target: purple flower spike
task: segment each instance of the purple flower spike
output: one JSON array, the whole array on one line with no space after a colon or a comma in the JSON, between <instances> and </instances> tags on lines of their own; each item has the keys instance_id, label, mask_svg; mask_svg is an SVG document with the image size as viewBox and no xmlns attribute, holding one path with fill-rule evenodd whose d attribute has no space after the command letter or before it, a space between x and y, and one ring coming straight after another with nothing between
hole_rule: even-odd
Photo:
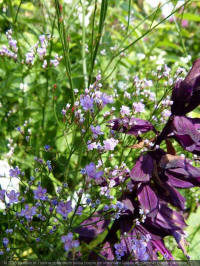
<instances>
[{"instance_id":1,"label":"purple flower spike","mask_svg":"<svg viewBox=\"0 0 200 266\"><path fill-rule=\"evenodd\" d=\"M150 179L152 175L153 171L153 161L152 157L148 154L140 156L136 163L134 167L131 171L130 173L130 177L131 177L133 181L140 182L148 182Z\"/></svg>"},{"instance_id":2,"label":"purple flower spike","mask_svg":"<svg viewBox=\"0 0 200 266\"><path fill-rule=\"evenodd\" d=\"M136 136L140 135L141 133L145 133L152 130L154 131L155 130L152 124L149 122L145 120L133 117L132 118L124 117L125 118L121 118L110 120L109 122L111 129L114 130L131 135L135 135Z\"/></svg>"},{"instance_id":3,"label":"purple flower spike","mask_svg":"<svg viewBox=\"0 0 200 266\"><path fill-rule=\"evenodd\" d=\"M191 70L183 81L178 81L173 88L172 97L173 104L171 108L172 114L177 115L184 115L189 112L196 108L200 103L200 59L197 59L194 63Z\"/></svg>"}]
</instances>

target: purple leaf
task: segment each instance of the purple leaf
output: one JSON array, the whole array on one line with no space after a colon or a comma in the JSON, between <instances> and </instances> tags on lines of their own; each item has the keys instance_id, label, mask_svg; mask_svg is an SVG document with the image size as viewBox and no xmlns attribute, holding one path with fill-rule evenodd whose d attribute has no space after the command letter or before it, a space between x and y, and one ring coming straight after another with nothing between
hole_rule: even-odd
<instances>
[{"instance_id":1,"label":"purple leaf","mask_svg":"<svg viewBox=\"0 0 200 266\"><path fill-rule=\"evenodd\" d=\"M140 156L135 165L131 171L130 173L130 177L131 177L133 181L140 182L138 181L145 182L149 181L152 175L153 171L153 161L152 157L148 154Z\"/></svg>"}]
</instances>

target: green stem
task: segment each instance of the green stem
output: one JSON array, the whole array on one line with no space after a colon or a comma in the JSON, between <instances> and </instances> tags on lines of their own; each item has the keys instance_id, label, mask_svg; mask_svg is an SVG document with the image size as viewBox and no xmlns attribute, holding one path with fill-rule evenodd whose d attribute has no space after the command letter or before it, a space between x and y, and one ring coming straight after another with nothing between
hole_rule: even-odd
<instances>
[{"instance_id":1,"label":"green stem","mask_svg":"<svg viewBox=\"0 0 200 266\"><path fill-rule=\"evenodd\" d=\"M89 84L91 83L92 75L94 68L96 58L98 51L98 47L99 49L100 42L102 35L105 22L106 14L107 12L108 0L102 0L101 5L100 17L99 22L98 34L97 37L96 44L94 50L94 54L92 50L92 57L90 71L89 80ZM93 19L93 24L94 22L94 17ZM96 13L96 8L95 11Z\"/></svg>"},{"instance_id":2,"label":"green stem","mask_svg":"<svg viewBox=\"0 0 200 266\"><path fill-rule=\"evenodd\" d=\"M71 64L69 56L69 44L67 40L66 32L66 28L65 30L63 19L61 15L59 0L55 0L56 11L58 28L60 38L62 46L63 51L63 55L65 64L66 72L69 80L71 95L71 103L73 107L75 100L73 88L73 84L71 72Z\"/></svg>"},{"instance_id":3,"label":"green stem","mask_svg":"<svg viewBox=\"0 0 200 266\"><path fill-rule=\"evenodd\" d=\"M86 47L86 40L85 36L86 38L85 25L85 0L82 0L82 56L83 72L84 82L85 88L88 88L88 79L87 74L86 57L85 49Z\"/></svg>"}]
</instances>

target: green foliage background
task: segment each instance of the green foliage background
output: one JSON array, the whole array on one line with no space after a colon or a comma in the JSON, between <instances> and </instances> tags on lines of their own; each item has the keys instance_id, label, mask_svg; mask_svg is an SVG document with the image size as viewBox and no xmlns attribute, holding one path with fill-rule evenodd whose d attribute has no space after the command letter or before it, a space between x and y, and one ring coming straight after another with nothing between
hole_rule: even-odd
<instances>
[{"instance_id":1,"label":"green foliage background","mask_svg":"<svg viewBox=\"0 0 200 266\"><path fill-rule=\"evenodd\" d=\"M0 0L0 46L7 45L5 32L12 27L14 37L18 42L19 56L16 62L7 58L0 57L0 154L2 159L8 151L8 139L12 138L16 144L15 152L9 162L13 165L17 165L24 170L26 176L34 175L33 161L36 156L52 161L53 169L51 176L43 175L43 185L54 195L54 188L63 182L67 182L72 191L79 183L80 179L78 171L94 158L95 154L88 154L77 126L63 121L61 110L68 103L74 104L76 98L72 90L78 87L79 93L83 92L88 82L93 82L99 70L103 78L103 91L111 93L115 87L120 95L115 104L118 111L122 104L126 103L122 96L122 91L119 87L119 82L125 82L131 91L133 77L137 74L140 78L153 79L152 71L157 71L157 67L166 63L171 69L174 74L179 66L189 70L194 60L200 57L200 45L199 41L200 31L200 1L182 1L185 5L181 12L176 7L177 1L167 1L174 4L174 21L164 18L160 7L153 9L145 1L121 0L98 1L92 0L74 0L68 5L67 1L35 0L31 1L19 0ZM188 215L189 253L192 259L199 259L200 227L200 214L197 204L200 195L198 189L194 189L184 193L187 198ZM57 68L51 67L43 69L42 64L38 59L33 66L28 66L23 62L25 55L36 42L40 34L49 34L53 36L50 41L47 54L48 62L56 53L64 57ZM117 149L116 162L124 155L130 168L138 153L125 151L123 146ZM29 121L29 127L32 131L29 143L16 131L16 127L23 125L25 120ZM170 93L170 87L160 81L153 87L158 99ZM174 248L175 243L169 238L167 243L177 259L184 258L180 251ZM50 144L52 153L44 153L44 144ZM149 105L148 114L151 118L154 106ZM200 111L196 110L191 115L195 117L200 117ZM188 20L188 27L182 27L182 20ZM27 90L20 89L20 84L27 84ZM105 49L105 56L100 52ZM101 113L98 121L102 120ZM88 26L85 19L89 19Z\"/></svg>"}]
</instances>

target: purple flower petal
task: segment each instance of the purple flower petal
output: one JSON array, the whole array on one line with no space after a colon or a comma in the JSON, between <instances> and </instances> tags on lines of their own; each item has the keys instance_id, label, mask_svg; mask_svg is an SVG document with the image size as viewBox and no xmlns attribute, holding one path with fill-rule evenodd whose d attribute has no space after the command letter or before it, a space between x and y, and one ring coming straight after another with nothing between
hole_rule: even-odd
<instances>
[{"instance_id":1,"label":"purple flower petal","mask_svg":"<svg viewBox=\"0 0 200 266\"><path fill-rule=\"evenodd\" d=\"M137 136L141 133L145 133L154 129L153 125L149 122L148 121L133 117L132 118L124 117L125 118L121 118L110 120L109 123L112 130L120 131L120 132L128 134Z\"/></svg>"},{"instance_id":2,"label":"purple flower petal","mask_svg":"<svg viewBox=\"0 0 200 266\"><path fill-rule=\"evenodd\" d=\"M158 210L158 199L155 193L150 186L146 184L142 184L139 189L138 192L138 199L142 207L145 211L145 213L152 217L155 216Z\"/></svg>"},{"instance_id":3,"label":"purple flower petal","mask_svg":"<svg viewBox=\"0 0 200 266\"><path fill-rule=\"evenodd\" d=\"M135 165L131 171L130 173L130 177L131 177L133 181L140 182L138 181L145 182L149 181L152 175L153 171L153 161L152 157L148 154L140 156Z\"/></svg>"},{"instance_id":4,"label":"purple flower petal","mask_svg":"<svg viewBox=\"0 0 200 266\"><path fill-rule=\"evenodd\" d=\"M177 212L171 209L164 204L162 204L161 203L160 208L155 220L155 224L163 228L171 231L172 230L179 230L183 229L186 225L186 224L183 217L180 212Z\"/></svg>"},{"instance_id":5,"label":"purple flower petal","mask_svg":"<svg viewBox=\"0 0 200 266\"><path fill-rule=\"evenodd\" d=\"M105 242L103 247L101 251L101 255L105 257L107 259L105 260L113 261L115 258L113 252L113 251L109 242Z\"/></svg>"},{"instance_id":6,"label":"purple flower petal","mask_svg":"<svg viewBox=\"0 0 200 266\"><path fill-rule=\"evenodd\" d=\"M133 202L132 195L130 194L126 194L122 197L121 201L124 205L126 209L125 214L128 214L129 215L134 213L134 209L135 209L132 200Z\"/></svg>"},{"instance_id":7,"label":"purple flower petal","mask_svg":"<svg viewBox=\"0 0 200 266\"><path fill-rule=\"evenodd\" d=\"M158 197L163 200L170 203L174 206L180 208L178 209L184 210L185 204L185 198L181 195L179 191L178 191L169 184L167 182L163 182L160 184L155 184L158 192Z\"/></svg>"},{"instance_id":8,"label":"purple flower petal","mask_svg":"<svg viewBox=\"0 0 200 266\"><path fill-rule=\"evenodd\" d=\"M200 154L200 135L199 131L200 127L200 119L196 118L196 119L189 118L184 116L175 116L173 122L173 131L177 140L182 146L182 147L188 151L192 152L196 154Z\"/></svg>"},{"instance_id":9,"label":"purple flower petal","mask_svg":"<svg viewBox=\"0 0 200 266\"><path fill-rule=\"evenodd\" d=\"M86 242L90 242L92 240L104 231L107 227L110 221L108 220L103 219L103 217L96 217L94 216L86 220L82 223L80 227L75 230L79 235L80 237L80 239L84 239ZM97 216L97 213L96 214Z\"/></svg>"},{"instance_id":10,"label":"purple flower petal","mask_svg":"<svg viewBox=\"0 0 200 266\"><path fill-rule=\"evenodd\" d=\"M170 259L174 260L174 258L171 253L165 246L163 240L152 240L152 242L151 240L152 244L156 250L157 253L159 251L165 258L165 259L169 260Z\"/></svg>"},{"instance_id":11,"label":"purple flower petal","mask_svg":"<svg viewBox=\"0 0 200 266\"><path fill-rule=\"evenodd\" d=\"M172 96L173 104L171 108L172 112L172 114L179 115L184 115L189 112L193 110L195 108L200 104L200 59L197 59L194 63L191 70L189 72L185 79L176 83L173 89Z\"/></svg>"},{"instance_id":12,"label":"purple flower petal","mask_svg":"<svg viewBox=\"0 0 200 266\"><path fill-rule=\"evenodd\" d=\"M167 154L161 158L159 165L164 173L164 174L167 179L166 181L173 186L182 188L186 188L196 186L200 186L200 168L197 168L191 165L189 160L183 159L180 157Z\"/></svg>"}]
</instances>

